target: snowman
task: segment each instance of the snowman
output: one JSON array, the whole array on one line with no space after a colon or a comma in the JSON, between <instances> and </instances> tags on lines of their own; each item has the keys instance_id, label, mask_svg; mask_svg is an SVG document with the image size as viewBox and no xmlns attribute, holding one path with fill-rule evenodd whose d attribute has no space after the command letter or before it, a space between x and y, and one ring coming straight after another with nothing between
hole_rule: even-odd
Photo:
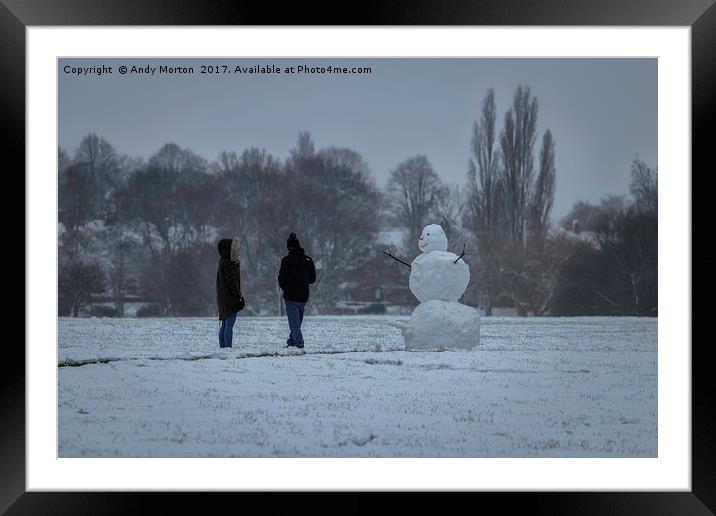
<instances>
[{"instance_id":1,"label":"snowman","mask_svg":"<svg viewBox=\"0 0 716 516\"><path fill-rule=\"evenodd\" d=\"M441 225L431 224L424 228L418 242L421 254L408 264L392 255L389 248L384 253L411 268L409 283L410 290L420 302L413 312L409 323L395 323L401 329L407 349L472 348L479 344L480 315L474 308L459 303L458 300L466 290L470 279L469 267L462 259L466 251L459 256L447 250L448 242Z\"/></svg>"}]
</instances>

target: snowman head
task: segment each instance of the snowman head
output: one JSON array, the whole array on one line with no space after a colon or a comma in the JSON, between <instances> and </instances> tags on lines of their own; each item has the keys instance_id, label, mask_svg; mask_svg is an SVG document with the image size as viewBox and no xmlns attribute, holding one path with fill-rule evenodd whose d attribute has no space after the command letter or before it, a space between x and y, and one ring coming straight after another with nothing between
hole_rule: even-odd
<instances>
[{"instance_id":1,"label":"snowman head","mask_svg":"<svg viewBox=\"0 0 716 516\"><path fill-rule=\"evenodd\" d=\"M418 246L423 253L434 251L447 251L447 238L441 226L434 224L426 226L423 230L418 242Z\"/></svg>"}]
</instances>

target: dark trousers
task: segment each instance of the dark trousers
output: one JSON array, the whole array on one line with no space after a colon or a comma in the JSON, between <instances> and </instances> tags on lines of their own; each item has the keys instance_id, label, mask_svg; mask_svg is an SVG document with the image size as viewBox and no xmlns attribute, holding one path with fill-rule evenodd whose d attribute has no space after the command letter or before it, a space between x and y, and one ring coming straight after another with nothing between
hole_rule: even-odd
<instances>
[{"instance_id":1,"label":"dark trousers","mask_svg":"<svg viewBox=\"0 0 716 516\"><path fill-rule=\"evenodd\" d=\"M228 347L232 347L233 329L234 324L236 320L238 313L233 313L224 320L221 321L221 326L219 332L219 338L220 348Z\"/></svg>"},{"instance_id":2,"label":"dark trousers","mask_svg":"<svg viewBox=\"0 0 716 516\"><path fill-rule=\"evenodd\" d=\"M286 313L288 320L290 330L290 334L287 340L287 344L302 346L304 342L301 328L306 302L297 302L285 300Z\"/></svg>"}]
</instances>

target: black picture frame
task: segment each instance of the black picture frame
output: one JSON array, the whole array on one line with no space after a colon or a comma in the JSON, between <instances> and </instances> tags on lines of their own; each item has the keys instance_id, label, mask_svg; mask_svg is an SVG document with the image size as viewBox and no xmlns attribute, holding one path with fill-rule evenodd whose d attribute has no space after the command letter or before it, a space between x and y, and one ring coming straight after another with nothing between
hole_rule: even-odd
<instances>
[{"instance_id":1,"label":"black picture frame","mask_svg":"<svg viewBox=\"0 0 716 516\"><path fill-rule=\"evenodd\" d=\"M21 172L25 166L25 30L27 26L98 25L460 25L691 26L692 53L692 169L702 169L705 177L716 115L716 7L713 0L682 2L675 0L545 0L530 2L517 0L447 1L400 0L359 2L349 11L319 4L294 3L279 7L273 4L224 0L184 0L178 3L159 0L104 1L99 0L0 0L0 89L2 140L6 158L13 155L15 166L5 171L21 184L16 188L26 192ZM502 511L522 507L536 513L563 514L710 514L716 511L716 458L713 387L709 385L711 362L706 358L708 339L692 346L692 488L691 492L583 492L477 493L471 504L496 501ZM185 512L192 507L184 493L135 493L25 492L25 353L16 340L6 337L2 364L0 408L0 511L14 514L148 513L151 502L160 501L164 514L176 507ZM373 494L354 498L354 503L340 502L346 511L371 510ZM326 506L325 498L305 493L302 505L312 510ZM227 496L204 492L201 503L202 512ZM705 206L708 189L702 186L693 196L693 206ZM415 493L403 509L424 506L424 495ZM692 269L703 271L715 260L707 258L692 260ZM691 303L697 314L707 317L706 304ZM243 508L252 502L255 494L240 493ZM694 227L706 230L707 220L693 217ZM703 276L700 286L705 292L713 281ZM272 494L271 513L282 498ZM26 238L24 233L13 240L15 246ZM669 344L689 346L691 341ZM15 264L20 258L15 255L9 263ZM43 309L28 305L27 310Z\"/></svg>"}]
</instances>

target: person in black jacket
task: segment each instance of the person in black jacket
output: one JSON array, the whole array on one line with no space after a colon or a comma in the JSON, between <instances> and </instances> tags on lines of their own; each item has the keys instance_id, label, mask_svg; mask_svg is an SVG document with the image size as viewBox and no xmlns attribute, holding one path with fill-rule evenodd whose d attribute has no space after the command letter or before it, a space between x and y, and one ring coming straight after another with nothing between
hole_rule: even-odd
<instances>
[{"instance_id":1,"label":"person in black jacket","mask_svg":"<svg viewBox=\"0 0 716 516\"><path fill-rule=\"evenodd\" d=\"M311 257L306 255L297 238L295 233L290 233L287 242L288 255L282 258L278 279L279 286L283 290L283 294L290 331L286 347L294 346L298 348L304 348L304 341L301 329L305 306L309 297L309 285L314 283L316 279L316 272L314 263Z\"/></svg>"},{"instance_id":2,"label":"person in black jacket","mask_svg":"<svg viewBox=\"0 0 716 516\"><path fill-rule=\"evenodd\" d=\"M222 322L219 333L220 348L232 347L233 327L241 307L242 299L240 275L240 269L239 250L240 242L238 237L233 239L221 239L217 245L220 256L216 279L217 301L219 318Z\"/></svg>"}]
</instances>

